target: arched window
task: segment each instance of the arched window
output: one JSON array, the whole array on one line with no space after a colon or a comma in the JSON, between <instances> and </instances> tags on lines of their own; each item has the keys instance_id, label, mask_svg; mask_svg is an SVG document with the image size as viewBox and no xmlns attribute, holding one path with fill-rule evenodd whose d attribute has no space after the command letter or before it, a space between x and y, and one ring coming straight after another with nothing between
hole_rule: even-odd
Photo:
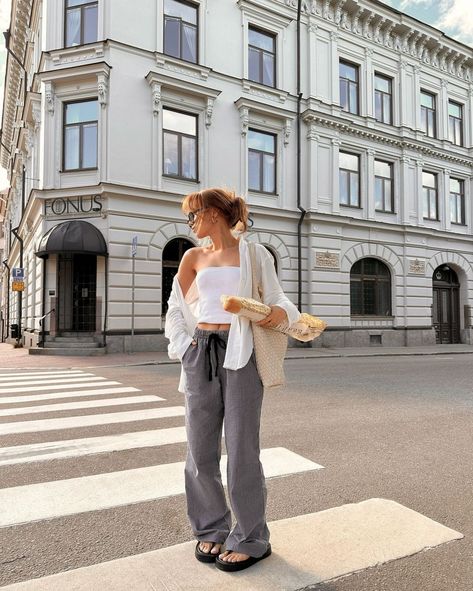
<instances>
[{"instance_id":1,"label":"arched window","mask_svg":"<svg viewBox=\"0 0 473 591\"><path fill-rule=\"evenodd\" d=\"M272 249L265 245L266 250L270 253L273 259L274 264L276 272L277 275L278 273L278 263L276 254L274 253Z\"/></svg>"},{"instance_id":2,"label":"arched window","mask_svg":"<svg viewBox=\"0 0 473 591\"><path fill-rule=\"evenodd\" d=\"M164 316L167 311L167 303L171 293L173 280L178 270L179 265L185 251L193 247L194 245L191 241L183 238L176 238L168 242L164 248L162 258L162 315Z\"/></svg>"},{"instance_id":3,"label":"arched window","mask_svg":"<svg viewBox=\"0 0 473 591\"><path fill-rule=\"evenodd\" d=\"M372 258L366 258L360 260L353 265L350 275L350 290L351 316L361 315L365 316L369 315L378 316L391 316L391 275L387 266L379 260Z\"/></svg>"}]
</instances>

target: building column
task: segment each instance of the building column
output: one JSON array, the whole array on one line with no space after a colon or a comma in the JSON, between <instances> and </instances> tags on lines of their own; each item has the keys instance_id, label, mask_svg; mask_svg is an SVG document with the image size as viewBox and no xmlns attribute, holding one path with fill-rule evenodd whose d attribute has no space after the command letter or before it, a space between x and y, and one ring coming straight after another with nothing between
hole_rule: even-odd
<instances>
[{"instance_id":1,"label":"building column","mask_svg":"<svg viewBox=\"0 0 473 591\"><path fill-rule=\"evenodd\" d=\"M399 199L399 204L400 212L399 210L401 224L410 224L410 200L411 196L409 192L409 167L411 163L410 159L406 156L401 156L400 177L400 185L398 189ZM415 199L415 195L413 195L411 199Z\"/></svg>"},{"instance_id":2,"label":"building column","mask_svg":"<svg viewBox=\"0 0 473 591\"><path fill-rule=\"evenodd\" d=\"M439 124L438 135L438 139L444 140L448 139L449 132L448 127L448 83L445 79L441 79L441 89L439 99L440 105L438 105L438 118Z\"/></svg>"},{"instance_id":3,"label":"building column","mask_svg":"<svg viewBox=\"0 0 473 591\"><path fill-rule=\"evenodd\" d=\"M309 126L309 130L306 136L308 143L308 160L307 158L308 166L307 176L309 193L309 208L312 210L317 211L318 207L318 176L319 172L318 161L318 143L320 138L317 133L316 124L313 120L307 122Z\"/></svg>"},{"instance_id":4,"label":"building column","mask_svg":"<svg viewBox=\"0 0 473 591\"><path fill-rule=\"evenodd\" d=\"M332 213L340 213L339 192L339 149L341 142L339 138L334 138L331 140L332 146L332 194L333 198L332 205Z\"/></svg>"},{"instance_id":5,"label":"building column","mask_svg":"<svg viewBox=\"0 0 473 591\"><path fill-rule=\"evenodd\" d=\"M448 169L444 169L443 174L441 177L441 183L444 187L439 187L439 206L441 202L443 205L443 219L442 216L442 211L439 212L442 228L448 231L452 230L451 229L451 216L450 193L450 175L451 171Z\"/></svg>"},{"instance_id":6,"label":"building column","mask_svg":"<svg viewBox=\"0 0 473 591\"><path fill-rule=\"evenodd\" d=\"M422 179L422 175L424 163L422 160L416 160L416 204L418 223L419 226L424 226L423 209L423 200Z\"/></svg>"},{"instance_id":7,"label":"building column","mask_svg":"<svg viewBox=\"0 0 473 591\"><path fill-rule=\"evenodd\" d=\"M330 39L331 71L331 85L332 103L336 105L340 105L339 71L338 43L338 33L333 31L330 34Z\"/></svg>"},{"instance_id":8,"label":"building column","mask_svg":"<svg viewBox=\"0 0 473 591\"><path fill-rule=\"evenodd\" d=\"M361 97L362 99L362 105L360 105L360 114L373 118L375 117L374 106L374 94L373 73L372 58L374 51L369 48L365 48L365 83L362 87ZM363 110L361 110L361 106L365 106ZM366 96L362 95L366 92Z\"/></svg>"},{"instance_id":9,"label":"building column","mask_svg":"<svg viewBox=\"0 0 473 591\"><path fill-rule=\"evenodd\" d=\"M365 217L370 220L375 220L375 196L374 189L375 191L374 170L375 150L371 148L367 150L367 174L366 179L364 184L366 188L366 192Z\"/></svg>"},{"instance_id":10,"label":"building column","mask_svg":"<svg viewBox=\"0 0 473 591\"><path fill-rule=\"evenodd\" d=\"M414 104L413 125L416 130L421 129L421 117L420 94L420 74L422 68L418 65L414 65Z\"/></svg>"},{"instance_id":11,"label":"building column","mask_svg":"<svg viewBox=\"0 0 473 591\"><path fill-rule=\"evenodd\" d=\"M316 71L317 73L317 32L318 26L314 23L309 23L307 39L308 45L307 51L308 59L308 67L309 77L307 81L309 87L308 90L308 95L311 96L318 97L317 78Z\"/></svg>"}]
</instances>

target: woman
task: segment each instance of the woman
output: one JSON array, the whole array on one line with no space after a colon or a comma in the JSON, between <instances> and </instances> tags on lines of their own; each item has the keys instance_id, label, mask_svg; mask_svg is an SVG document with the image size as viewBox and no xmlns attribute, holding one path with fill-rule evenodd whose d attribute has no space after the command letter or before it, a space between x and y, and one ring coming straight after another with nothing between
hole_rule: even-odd
<instances>
[{"instance_id":1,"label":"woman","mask_svg":"<svg viewBox=\"0 0 473 591\"><path fill-rule=\"evenodd\" d=\"M248 243L242 236L236 237L232 230L238 228L247 232L248 210L243 199L224 189L214 188L190 194L183 200L182 209L188 216L188 222L197 239L210 238L210 245L191 248L185 252L174 280L166 317L165 335L169 340L168 352L171 359L181 359L181 377L178 389L186 395L186 426L188 445L185 474L188 515L197 543L195 553L197 559L204 562L215 562L219 569L229 571L242 570L270 555L269 532L266 521L266 489L263 471L259 458L259 434L263 387L257 371L250 320L225 312L220 301L221 294L252 297L252 277ZM288 319L290 324L298 320L299 312L282 291L276 274L272 257L263 245L256 244L257 279L263 290L263 301L271 307L271 313L257 324L268 327L275 326ZM227 455L227 483L229 499L236 519L236 525L231 530L231 515L226 503L219 465L221 453L222 422L224 424Z\"/></svg>"}]
</instances>

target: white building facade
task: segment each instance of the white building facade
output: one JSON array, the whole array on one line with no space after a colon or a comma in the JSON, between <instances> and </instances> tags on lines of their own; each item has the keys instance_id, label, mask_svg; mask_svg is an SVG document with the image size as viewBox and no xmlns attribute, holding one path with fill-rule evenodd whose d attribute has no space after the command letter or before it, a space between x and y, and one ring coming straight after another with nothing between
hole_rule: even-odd
<instances>
[{"instance_id":1,"label":"white building facade","mask_svg":"<svg viewBox=\"0 0 473 591\"><path fill-rule=\"evenodd\" d=\"M21 323L23 343L30 348L61 335L91 334L107 351L128 350L133 329L133 350L164 349L164 317L173 277L185 250L197 244L179 207L185 194L210 186L227 186L247 198L253 223L247 238L263 243L273 255L283 289L301 309L324 318L330 327L312 346L410 345L472 342L473 268L472 227L473 51L436 30L374 0L303 1L299 24L297 0L141 0L139 7L123 0L13 0L10 49L20 60L8 57L3 116L1 163L9 172L11 184L5 214L4 286L9 268L25 268L25 289L21 296L10 293L8 310L4 291L2 305L7 324ZM132 240L136 236L135 275L132 279Z\"/></svg>"}]
</instances>

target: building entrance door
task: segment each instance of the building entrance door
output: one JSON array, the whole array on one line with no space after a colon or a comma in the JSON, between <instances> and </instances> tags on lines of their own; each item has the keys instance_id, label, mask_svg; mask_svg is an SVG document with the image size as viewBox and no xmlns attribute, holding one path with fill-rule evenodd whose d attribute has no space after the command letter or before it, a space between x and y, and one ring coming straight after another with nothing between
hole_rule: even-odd
<instances>
[{"instance_id":1,"label":"building entrance door","mask_svg":"<svg viewBox=\"0 0 473 591\"><path fill-rule=\"evenodd\" d=\"M449 267L445 265L436 269L433 275L433 324L436 335L436 342L439 344L452 344L460 342L460 324L459 301L459 284L457 274Z\"/></svg>"},{"instance_id":2,"label":"building entrance door","mask_svg":"<svg viewBox=\"0 0 473 591\"><path fill-rule=\"evenodd\" d=\"M58 320L58 332L96 332L96 307L97 257L93 255L71 254L58 254L57 316Z\"/></svg>"}]
</instances>

